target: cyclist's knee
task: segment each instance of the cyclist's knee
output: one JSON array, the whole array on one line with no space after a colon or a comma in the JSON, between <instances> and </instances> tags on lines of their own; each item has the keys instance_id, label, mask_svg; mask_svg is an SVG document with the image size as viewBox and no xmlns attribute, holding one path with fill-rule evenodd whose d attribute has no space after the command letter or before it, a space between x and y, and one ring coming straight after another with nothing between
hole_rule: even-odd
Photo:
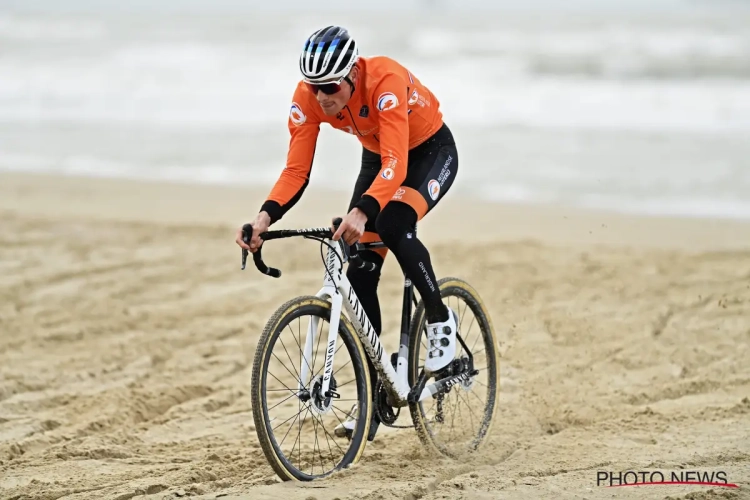
<instances>
[{"instance_id":1,"label":"cyclist's knee","mask_svg":"<svg viewBox=\"0 0 750 500\"><path fill-rule=\"evenodd\" d=\"M385 245L390 248L394 248L399 242L408 232L413 231L418 219L418 216L414 208L404 203L395 201L391 201L385 206L376 219L376 228L379 235Z\"/></svg>"}]
</instances>

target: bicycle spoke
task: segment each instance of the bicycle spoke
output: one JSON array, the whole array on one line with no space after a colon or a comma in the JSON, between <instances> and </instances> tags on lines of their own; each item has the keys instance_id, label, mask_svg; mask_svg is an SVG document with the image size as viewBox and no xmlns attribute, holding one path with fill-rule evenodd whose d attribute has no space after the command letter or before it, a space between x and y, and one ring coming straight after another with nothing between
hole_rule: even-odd
<instances>
[{"instance_id":1,"label":"bicycle spoke","mask_svg":"<svg viewBox=\"0 0 750 500\"><path fill-rule=\"evenodd\" d=\"M288 386L272 373L268 370L267 373L277 380L277 381L285 387L285 389L291 392L297 393L298 390L289 388ZM284 389L278 389L278 391L284 390Z\"/></svg>"},{"instance_id":2,"label":"bicycle spoke","mask_svg":"<svg viewBox=\"0 0 750 500\"><path fill-rule=\"evenodd\" d=\"M269 411L275 408L281 404L287 401L293 397L297 395L295 394L291 394L291 395L287 397L283 400L275 404L273 407L267 409Z\"/></svg>"},{"instance_id":3,"label":"bicycle spoke","mask_svg":"<svg viewBox=\"0 0 750 500\"><path fill-rule=\"evenodd\" d=\"M474 419L476 416L473 411L470 404L469 403L461 393L460 390L457 392L458 398L465 403L469 412L469 416L471 421L472 426L472 430L475 428L474 423Z\"/></svg>"},{"instance_id":4,"label":"bicycle spoke","mask_svg":"<svg viewBox=\"0 0 750 500\"><path fill-rule=\"evenodd\" d=\"M337 387L339 389L344 386L356 381L356 379L352 379L344 383L338 384Z\"/></svg>"},{"instance_id":5,"label":"bicycle spoke","mask_svg":"<svg viewBox=\"0 0 750 500\"><path fill-rule=\"evenodd\" d=\"M293 418L298 417L301 412L301 411L294 415L293 415L285 420L286 421L282 422L275 427L271 429L273 431L280 427Z\"/></svg>"},{"instance_id":6,"label":"bicycle spoke","mask_svg":"<svg viewBox=\"0 0 750 500\"><path fill-rule=\"evenodd\" d=\"M315 434L315 440L313 446L313 455L318 444L317 429L317 422L314 418L313 421L313 427ZM311 475L314 475L314 466L315 462L313 456L313 460L311 460ZM323 472L322 459L321 461L321 472Z\"/></svg>"},{"instance_id":7,"label":"bicycle spoke","mask_svg":"<svg viewBox=\"0 0 750 500\"><path fill-rule=\"evenodd\" d=\"M456 384L443 396L441 419L437 421L437 399L433 398L432 404L425 401L419 402L421 414L431 440L443 453L457 457L469 449L475 449L484 439L483 423L491 414L494 403L490 399L482 400L481 395L486 394L495 383L494 365L486 354L493 351L494 344L490 345L492 334L486 330L484 312L473 297L466 296L467 288L444 290L443 301L457 313L457 325L462 339L458 344L456 360L469 356L473 358L472 368L478 372L467 381ZM420 332L420 338L411 346L417 346L418 352L414 354L418 365L423 366L427 358L427 336ZM475 335L475 325L479 331Z\"/></svg>"},{"instance_id":8,"label":"bicycle spoke","mask_svg":"<svg viewBox=\"0 0 750 500\"><path fill-rule=\"evenodd\" d=\"M469 344L470 333L476 319L476 316L473 315L469 327L465 330L459 330L462 332L462 336L464 343ZM482 338L482 333L480 328L479 334L474 344L471 348L471 352L473 353L474 346L475 346L477 341Z\"/></svg>"},{"instance_id":9,"label":"bicycle spoke","mask_svg":"<svg viewBox=\"0 0 750 500\"><path fill-rule=\"evenodd\" d=\"M336 446L342 453L346 452L340 447L335 439L335 437L330 434L324 426L323 425L323 429L326 436L331 438ZM322 423L321 419L317 416L313 415L313 418L318 421L321 425L322 427Z\"/></svg>"},{"instance_id":10,"label":"bicycle spoke","mask_svg":"<svg viewBox=\"0 0 750 500\"><path fill-rule=\"evenodd\" d=\"M455 418L455 414L457 409L457 405L455 405L451 416L451 436L453 435Z\"/></svg>"},{"instance_id":11,"label":"bicycle spoke","mask_svg":"<svg viewBox=\"0 0 750 500\"><path fill-rule=\"evenodd\" d=\"M352 411L344 411L339 405L362 405L365 389L363 376L367 375L366 359L358 346L356 334L345 320L335 332L326 327L332 304L319 297L300 296L279 308L269 320L261 336L253 365L252 388L251 394L255 426L262 448L272 467L282 479L311 480L325 475L358 459L365 445L361 430L356 437L345 442L335 437L334 426L343 424ZM328 350L328 334L334 334L339 344L333 351ZM322 387L329 384L332 394L324 396ZM325 357L336 356L335 363L326 365ZM323 379L323 373L330 373L332 377ZM291 351L296 346L297 356ZM297 400L297 412L293 410Z\"/></svg>"},{"instance_id":12,"label":"bicycle spoke","mask_svg":"<svg viewBox=\"0 0 750 500\"><path fill-rule=\"evenodd\" d=\"M280 448L288 434L291 430L298 419L300 414L304 411L308 410L309 406L305 405L305 409L300 409L296 415L294 415L295 419L295 421L290 424L290 428L289 429L282 440L280 444L279 442L279 446ZM282 424L279 425L283 425L283 422ZM287 421L289 420L288 418Z\"/></svg>"},{"instance_id":13,"label":"bicycle spoke","mask_svg":"<svg viewBox=\"0 0 750 500\"><path fill-rule=\"evenodd\" d=\"M459 330L463 329L462 328L463 320L464 315L465 317L466 309L468 308L469 304L467 303L465 303L464 310L462 314L460 316ZM460 310L460 305L459 308Z\"/></svg>"},{"instance_id":14,"label":"bicycle spoke","mask_svg":"<svg viewBox=\"0 0 750 500\"><path fill-rule=\"evenodd\" d=\"M351 415L351 414L344 411L334 405L333 404L331 410L333 415L335 416L339 423L343 425L344 422L339 416L336 412L336 409L343 413L348 417L352 416Z\"/></svg>"},{"instance_id":15,"label":"bicycle spoke","mask_svg":"<svg viewBox=\"0 0 750 500\"><path fill-rule=\"evenodd\" d=\"M335 376L338 371L339 371L344 367L350 363L352 362L351 357L347 362L336 370L334 372L332 375L333 376Z\"/></svg>"},{"instance_id":16,"label":"bicycle spoke","mask_svg":"<svg viewBox=\"0 0 750 500\"><path fill-rule=\"evenodd\" d=\"M318 318L320 319L319 323L320 329L320 331L316 332L317 338L315 353L313 357L313 359L311 373L315 373L314 370L315 363L319 349L321 337L322 337L322 330L323 330L322 326L323 322L322 318Z\"/></svg>"},{"instance_id":17,"label":"bicycle spoke","mask_svg":"<svg viewBox=\"0 0 750 500\"><path fill-rule=\"evenodd\" d=\"M276 358L293 378L295 378L296 382L300 385L302 385L302 383L298 376L295 376L295 374L291 372L277 356L272 352L271 354ZM278 378L276 379L280 381L279 382L283 384L283 382L281 382Z\"/></svg>"},{"instance_id":18,"label":"bicycle spoke","mask_svg":"<svg viewBox=\"0 0 750 500\"><path fill-rule=\"evenodd\" d=\"M470 395L471 394L476 398L478 399L480 403L484 406L486 405L486 401L484 401L480 398L479 397L474 391L470 391ZM484 385L483 383L482 385ZM485 387L487 387L486 385Z\"/></svg>"},{"instance_id":19,"label":"bicycle spoke","mask_svg":"<svg viewBox=\"0 0 750 500\"><path fill-rule=\"evenodd\" d=\"M336 464L335 460L333 458L332 450L330 444L330 442L328 438L328 434L326 431L325 427L323 427L324 435L325 438L329 449L329 456L331 460L331 462L334 468L335 468ZM322 422L319 421L319 425L323 426L322 425Z\"/></svg>"},{"instance_id":20,"label":"bicycle spoke","mask_svg":"<svg viewBox=\"0 0 750 500\"><path fill-rule=\"evenodd\" d=\"M299 366L301 366L302 358L303 360L302 355L304 350L301 346L301 344L299 340L299 328L298 331L298 338L295 338L295 342L297 343L299 350ZM311 374L313 371L309 364L307 359L305 357L305 363ZM292 333L293 335L293 331L292 329ZM289 325L286 326L289 327ZM301 376L300 379L301 381Z\"/></svg>"},{"instance_id":21,"label":"bicycle spoke","mask_svg":"<svg viewBox=\"0 0 750 500\"><path fill-rule=\"evenodd\" d=\"M294 368L294 364L283 341L279 335L278 339L285 351L290 362L293 366ZM295 367L295 372L297 380L298 380L302 386L302 383L301 378Z\"/></svg>"}]
</instances>

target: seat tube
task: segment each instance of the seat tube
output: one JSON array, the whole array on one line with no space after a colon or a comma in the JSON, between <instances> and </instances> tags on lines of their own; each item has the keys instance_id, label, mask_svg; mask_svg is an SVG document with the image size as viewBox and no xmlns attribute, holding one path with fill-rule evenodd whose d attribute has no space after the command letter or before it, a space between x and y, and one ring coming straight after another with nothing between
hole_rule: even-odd
<instances>
[{"instance_id":1,"label":"seat tube","mask_svg":"<svg viewBox=\"0 0 750 500\"><path fill-rule=\"evenodd\" d=\"M397 358L396 372L400 381L402 381L404 387L409 387L407 370L408 364L408 355L409 333L412 311L413 285L411 281L408 277L404 276L404 289L402 305L401 330L399 348Z\"/></svg>"}]
</instances>

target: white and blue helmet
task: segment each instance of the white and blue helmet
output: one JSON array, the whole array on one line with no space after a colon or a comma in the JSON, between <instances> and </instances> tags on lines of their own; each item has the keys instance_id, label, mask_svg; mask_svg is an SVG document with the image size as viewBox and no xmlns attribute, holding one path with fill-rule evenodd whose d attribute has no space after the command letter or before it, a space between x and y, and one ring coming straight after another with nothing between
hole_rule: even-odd
<instances>
[{"instance_id":1,"label":"white and blue helmet","mask_svg":"<svg viewBox=\"0 0 750 500\"><path fill-rule=\"evenodd\" d=\"M328 26L317 31L310 36L306 42L299 59L300 68L304 81L312 84L333 82L340 83L347 75L359 57L358 47L354 39L349 36L347 29L337 26Z\"/></svg>"}]
</instances>

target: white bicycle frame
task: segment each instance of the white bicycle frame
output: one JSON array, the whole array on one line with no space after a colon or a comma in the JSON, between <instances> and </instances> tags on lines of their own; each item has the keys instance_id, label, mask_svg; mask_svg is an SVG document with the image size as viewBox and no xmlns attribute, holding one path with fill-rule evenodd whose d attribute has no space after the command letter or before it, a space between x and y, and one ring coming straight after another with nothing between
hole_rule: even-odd
<instances>
[{"instance_id":1,"label":"white bicycle frame","mask_svg":"<svg viewBox=\"0 0 750 500\"><path fill-rule=\"evenodd\" d=\"M326 269L323 286L315 296L331 301L331 313L324 369L320 394L328 394L333 368L341 312L343 307L361 342L387 390L391 395L393 406L402 407L407 405L411 389L408 380L408 332L402 332L396 368L390 362L390 355L382 345L354 290L343 271L345 259L340 243L326 238L325 242L329 244L325 263ZM308 327L300 370L300 392L310 388L305 386L310 375L309 367L316 336L319 318L312 316ZM449 387L468 377L460 375L431 383L422 390L416 401L421 401L436 394L440 387ZM412 286L407 278L404 286Z\"/></svg>"}]
</instances>

